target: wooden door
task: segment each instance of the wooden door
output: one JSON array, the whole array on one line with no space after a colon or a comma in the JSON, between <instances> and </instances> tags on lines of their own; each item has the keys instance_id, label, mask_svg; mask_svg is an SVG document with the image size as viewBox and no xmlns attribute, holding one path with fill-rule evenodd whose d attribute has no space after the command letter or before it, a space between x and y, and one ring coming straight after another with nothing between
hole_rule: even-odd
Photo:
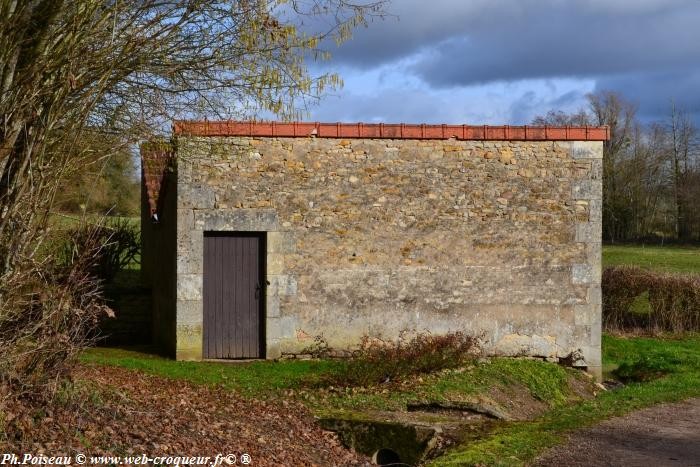
<instances>
[{"instance_id":1,"label":"wooden door","mask_svg":"<svg viewBox=\"0 0 700 467\"><path fill-rule=\"evenodd\" d=\"M203 332L203 358L216 359L245 359L264 358L264 307L264 236L257 233L238 233L207 232L204 234L203 301L204 327Z\"/></svg>"}]
</instances>

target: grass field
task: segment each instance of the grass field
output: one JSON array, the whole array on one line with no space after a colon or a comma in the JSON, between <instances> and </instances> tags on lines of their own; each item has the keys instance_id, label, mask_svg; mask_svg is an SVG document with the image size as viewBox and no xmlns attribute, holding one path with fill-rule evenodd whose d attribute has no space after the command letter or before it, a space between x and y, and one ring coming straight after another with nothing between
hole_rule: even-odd
<instances>
[{"instance_id":1,"label":"grass field","mask_svg":"<svg viewBox=\"0 0 700 467\"><path fill-rule=\"evenodd\" d=\"M603 266L633 265L662 272L687 273L700 274L700 247L622 245L604 245L603 250Z\"/></svg>"},{"instance_id":2,"label":"grass field","mask_svg":"<svg viewBox=\"0 0 700 467\"><path fill-rule=\"evenodd\" d=\"M82 223L99 223L117 220L123 221L127 221L131 224L138 225L140 224L140 217L136 216L129 217L121 216L103 216L95 214L87 214L83 215L74 213L51 212L49 219L50 225L55 228L62 229L78 226Z\"/></svg>"}]
</instances>

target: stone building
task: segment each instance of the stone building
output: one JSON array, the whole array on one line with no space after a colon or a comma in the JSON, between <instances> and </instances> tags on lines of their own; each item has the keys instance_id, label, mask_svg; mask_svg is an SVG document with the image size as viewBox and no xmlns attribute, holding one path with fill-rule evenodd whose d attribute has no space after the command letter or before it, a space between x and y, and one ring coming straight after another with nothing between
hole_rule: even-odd
<instances>
[{"instance_id":1,"label":"stone building","mask_svg":"<svg viewBox=\"0 0 700 467\"><path fill-rule=\"evenodd\" d=\"M333 349L352 349L364 335L395 339L402 330L437 333L461 331L481 337L485 350L491 354L532 356L553 359L576 357L576 364L599 374L601 362L601 209L603 141L609 137L607 128L580 127L505 127L429 125L203 122L177 121L171 143L142 146L144 180L143 201L143 271L153 290L154 342L177 359L274 358L302 353L321 335Z\"/></svg>"}]
</instances>

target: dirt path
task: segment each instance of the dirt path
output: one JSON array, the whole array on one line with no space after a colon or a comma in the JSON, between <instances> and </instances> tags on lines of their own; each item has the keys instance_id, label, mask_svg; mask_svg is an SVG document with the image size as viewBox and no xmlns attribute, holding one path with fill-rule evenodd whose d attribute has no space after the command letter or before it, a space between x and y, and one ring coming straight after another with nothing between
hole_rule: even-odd
<instances>
[{"instance_id":1,"label":"dirt path","mask_svg":"<svg viewBox=\"0 0 700 467\"><path fill-rule=\"evenodd\" d=\"M541 466L639 466L650 467L673 466L700 466L700 399L692 399L681 403L665 404L638 411L625 416L612 419L590 428L579 431L572 435L567 443L545 453L535 464Z\"/></svg>"}]
</instances>

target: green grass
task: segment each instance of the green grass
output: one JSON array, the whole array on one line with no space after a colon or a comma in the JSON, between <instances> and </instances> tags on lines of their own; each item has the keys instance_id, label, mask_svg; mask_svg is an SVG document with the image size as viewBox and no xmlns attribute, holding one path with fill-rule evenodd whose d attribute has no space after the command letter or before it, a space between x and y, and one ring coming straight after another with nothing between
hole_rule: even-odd
<instances>
[{"instance_id":1,"label":"green grass","mask_svg":"<svg viewBox=\"0 0 700 467\"><path fill-rule=\"evenodd\" d=\"M324 376L341 371L343 362L331 360L285 360L277 362L261 361L243 363L179 362L138 351L107 348L93 348L83 353L82 360L86 363L117 366L141 371L166 378L186 380L197 384L218 385L237 391L246 397L266 397L279 395L281 391L291 390L316 412L371 410L404 410L408 401L468 401L495 388L501 388L507 391L516 386L524 388L537 400L543 401L551 407L561 406L572 399L568 384L570 377L582 377L579 372L551 363L533 360L502 358L495 358L473 363L467 367L411 379L405 384L394 386L377 386L369 388L326 388L321 383Z\"/></svg>"},{"instance_id":2,"label":"green grass","mask_svg":"<svg viewBox=\"0 0 700 467\"><path fill-rule=\"evenodd\" d=\"M109 220L125 220L134 225L140 225L140 216L104 216L96 214L88 214L82 215L78 213L68 213L52 212L49 218L49 222L52 227L60 229L65 229L77 226L84 222L98 222L105 218Z\"/></svg>"},{"instance_id":3,"label":"green grass","mask_svg":"<svg viewBox=\"0 0 700 467\"><path fill-rule=\"evenodd\" d=\"M496 430L486 437L478 441L451 451L437 459L431 465L435 466L464 465L518 466L526 465L545 449L563 441L567 432L637 409L664 402L669 402L700 396L700 335L681 340L644 338L621 339L605 336L603 344L604 362L608 366L617 366L637 359L642 354L649 362L654 362L670 371L668 375L650 382L629 384L621 389L605 392L595 399L570 406L563 406L556 408L534 422L512 423Z\"/></svg>"},{"instance_id":4,"label":"green grass","mask_svg":"<svg viewBox=\"0 0 700 467\"><path fill-rule=\"evenodd\" d=\"M660 246L625 245L604 245L603 250L603 266L633 265L662 272L691 273L700 274L700 247Z\"/></svg>"},{"instance_id":5,"label":"green grass","mask_svg":"<svg viewBox=\"0 0 700 467\"><path fill-rule=\"evenodd\" d=\"M550 407L560 406L571 401L574 397L570 391L568 382L571 377L584 377L576 370L568 369L555 364L540 361L508 358L495 358L455 370L448 370L432 375L425 375L419 378L412 378L405 384L387 388L380 386L366 389L349 388L330 391L313 389L305 392L304 398L308 405L317 412L324 412L330 408L334 411L363 411L382 410L405 411L407 403L419 401L442 402L468 402L483 396L488 397L488 393L496 388L509 392L516 387L524 388L534 399L544 402Z\"/></svg>"},{"instance_id":6,"label":"green grass","mask_svg":"<svg viewBox=\"0 0 700 467\"><path fill-rule=\"evenodd\" d=\"M83 362L104 365L118 366L172 379L186 380L198 384L219 385L247 396L264 396L279 390L298 388L316 379L322 374L332 370L338 363L333 361L301 360L290 360L281 362L263 361L236 363L185 362L168 359L139 351L108 348L94 348L86 351L81 358Z\"/></svg>"}]
</instances>

